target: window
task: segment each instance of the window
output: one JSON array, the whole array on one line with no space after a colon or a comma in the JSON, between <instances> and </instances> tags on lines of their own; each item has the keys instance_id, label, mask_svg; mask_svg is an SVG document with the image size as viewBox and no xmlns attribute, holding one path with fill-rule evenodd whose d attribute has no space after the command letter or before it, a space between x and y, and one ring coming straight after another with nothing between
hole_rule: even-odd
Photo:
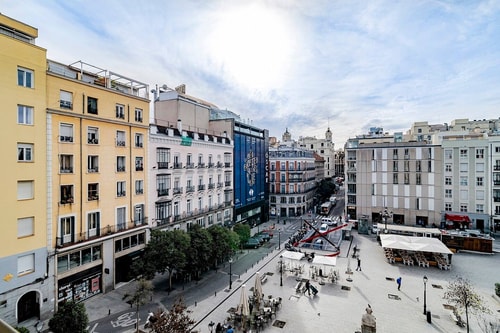
<instances>
[{"instance_id":1,"label":"window","mask_svg":"<svg viewBox=\"0 0 500 333\"><path fill-rule=\"evenodd\" d=\"M404 161L404 170L405 172L409 172L410 170L408 169L410 169L409 165L409 161Z\"/></svg>"},{"instance_id":2,"label":"window","mask_svg":"<svg viewBox=\"0 0 500 333\"><path fill-rule=\"evenodd\" d=\"M430 159L428 162L428 172L432 172L432 162Z\"/></svg>"},{"instance_id":3,"label":"window","mask_svg":"<svg viewBox=\"0 0 500 333\"><path fill-rule=\"evenodd\" d=\"M468 150L466 149L460 149L460 158L467 158Z\"/></svg>"},{"instance_id":4,"label":"window","mask_svg":"<svg viewBox=\"0 0 500 333\"><path fill-rule=\"evenodd\" d=\"M453 157L453 151L451 149L447 149L444 151L445 159L452 159Z\"/></svg>"},{"instance_id":5,"label":"window","mask_svg":"<svg viewBox=\"0 0 500 333\"><path fill-rule=\"evenodd\" d=\"M282 184L280 188L280 190L281 192L279 193L286 193L286 188L284 184Z\"/></svg>"},{"instance_id":6,"label":"window","mask_svg":"<svg viewBox=\"0 0 500 333\"><path fill-rule=\"evenodd\" d=\"M117 172L125 172L126 168L124 167L126 166L125 161L125 156L117 156Z\"/></svg>"},{"instance_id":7,"label":"window","mask_svg":"<svg viewBox=\"0 0 500 333\"><path fill-rule=\"evenodd\" d=\"M445 165L445 171L448 172L452 172L452 165L448 163L446 164Z\"/></svg>"},{"instance_id":8,"label":"window","mask_svg":"<svg viewBox=\"0 0 500 333\"><path fill-rule=\"evenodd\" d=\"M200 154L198 156L198 168L204 168L205 166L203 162L203 156L204 155Z\"/></svg>"},{"instance_id":9,"label":"window","mask_svg":"<svg viewBox=\"0 0 500 333\"><path fill-rule=\"evenodd\" d=\"M120 181L118 182L117 183L117 197L124 197L126 194L126 182L124 181Z\"/></svg>"},{"instance_id":10,"label":"window","mask_svg":"<svg viewBox=\"0 0 500 333\"><path fill-rule=\"evenodd\" d=\"M87 228L89 237L94 237L99 235L100 233L100 212L91 212L87 214Z\"/></svg>"},{"instance_id":11,"label":"window","mask_svg":"<svg viewBox=\"0 0 500 333\"><path fill-rule=\"evenodd\" d=\"M126 208L124 207L121 207L117 208L117 229L120 230L124 230L126 226Z\"/></svg>"},{"instance_id":12,"label":"window","mask_svg":"<svg viewBox=\"0 0 500 333\"><path fill-rule=\"evenodd\" d=\"M445 211L452 211L452 204L450 203L445 203Z\"/></svg>"},{"instance_id":13,"label":"window","mask_svg":"<svg viewBox=\"0 0 500 333\"><path fill-rule=\"evenodd\" d=\"M289 187L289 192L287 193L295 193L294 189L294 185L292 184L290 184Z\"/></svg>"},{"instance_id":14,"label":"window","mask_svg":"<svg viewBox=\"0 0 500 333\"><path fill-rule=\"evenodd\" d=\"M421 173L416 173L416 185L421 185Z\"/></svg>"},{"instance_id":15,"label":"window","mask_svg":"<svg viewBox=\"0 0 500 333\"><path fill-rule=\"evenodd\" d=\"M18 152L18 156L17 160L20 162L29 162L33 161L33 145L31 144L22 144L18 143L17 146Z\"/></svg>"},{"instance_id":16,"label":"window","mask_svg":"<svg viewBox=\"0 0 500 333\"><path fill-rule=\"evenodd\" d=\"M60 101L59 99L60 104L60 108L67 109L72 109L73 105L72 101L72 97L73 97L71 92L69 92L61 90L60 93Z\"/></svg>"},{"instance_id":17,"label":"window","mask_svg":"<svg viewBox=\"0 0 500 333\"><path fill-rule=\"evenodd\" d=\"M34 217L26 217L22 218L18 218L17 221L17 228L18 232L17 233L17 237L22 238L20 237L25 237L34 235Z\"/></svg>"},{"instance_id":18,"label":"window","mask_svg":"<svg viewBox=\"0 0 500 333\"><path fill-rule=\"evenodd\" d=\"M186 210L188 214L192 212L192 201L191 199L187 199L186 202Z\"/></svg>"},{"instance_id":19,"label":"window","mask_svg":"<svg viewBox=\"0 0 500 333\"><path fill-rule=\"evenodd\" d=\"M18 124L29 125L33 125L33 108L28 106L20 105L18 105L17 122Z\"/></svg>"},{"instance_id":20,"label":"window","mask_svg":"<svg viewBox=\"0 0 500 333\"><path fill-rule=\"evenodd\" d=\"M61 245L67 243L73 242L74 240L74 229L75 217L73 216L70 216L66 217L62 217L60 220L60 233L61 231L59 243Z\"/></svg>"},{"instance_id":21,"label":"window","mask_svg":"<svg viewBox=\"0 0 500 333\"><path fill-rule=\"evenodd\" d=\"M281 173L281 182L285 182L286 181L286 177L285 179L286 176L285 173Z\"/></svg>"},{"instance_id":22,"label":"window","mask_svg":"<svg viewBox=\"0 0 500 333\"><path fill-rule=\"evenodd\" d=\"M93 114L97 115L98 113L98 100L95 98L91 97L87 97L87 111L89 114Z\"/></svg>"},{"instance_id":23,"label":"window","mask_svg":"<svg viewBox=\"0 0 500 333\"><path fill-rule=\"evenodd\" d=\"M287 197L280 197L280 203L285 204L287 203L286 198Z\"/></svg>"},{"instance_id":24,"label":"window","mask_svg":"<svg viewBox=\"0 0 500 333\"><path fill-rule=\"evenodd\" d=\"M467 186L468 184L468 177L464 176L461 176L460 179L460 185L463 186Z\"/></svg>"},{"instance_id":25,"label":"window","mask_svg":"<svg viewBox=\"0 0 500 333\"><path fill-rule=\"evenodd\" d=\"M143 157L136 157L135 160L135 170L138 171L143 171Z\"/></svg>"},{"instance_id":26,"label":"window","mask_svg":"<svg viewBox=\"0 0 500 333\"><path fill-rule=\"evenodd\" d=\"M398 150L397 149L393 149L393 159L398 159Z\"/></svg>"},{"instance_id":27,"label":"window","mask_svg":"<svg viewBox=\"0 0 500 333\"><path fill-rule=\"evenodd\" d=\"M397 172L398 170L398 161L393 161L393 171Z\"/></svg>"},{"instance_id":28,"label":"window","mask_svg":"<svg viewBox=\"0 0 500 333\"><path fill-rule=\"evenodd\" d=\"M88 173L95 173L99 171L99 157L95 155L89 155L88 158Z\"/></svg>"},{"instance_id":29,"label":"window","mask_svg":"<svg viewBox=\"0 0 500 333\"><path fill-rule=\"evenodd\" d=\"M60 162L60 173L73 173L73 155L61 155L59 156Z\"/></svg>"},{"instance_id":30,"label":"window","mask_svg":"<svg viewBox=\"0 0 500 333\"><path fill-rule=\"evenodd\" d=\"M452 190L450 189L445 189L445 198L452 198Z\"/></svg>"},{"instance_id":31,"label":"window","mask_svg":"<svg viewBox=\"0 0 500 333\"><path fill-rule=\"evenodd\" d=\"M168 164L170 159L170 150L165 148L158 148L157 151L157 159L158 169L164 169L168 168Z\"/></svg>"},{"instance_id":32,"label":"window","mask_svg":"<svg viewBox=\"0 0 500 333\"><path fill-rule=\"evenodd\" d=\"M476 185L479 186L484 186L484 184L483 177L476 177Z\"/></svg>"},{"instance_id":33,"label":"window","mask_svg":"<svg viewBox=\"0 0 500 333\"><path fill-rule=\"evenodd\" d=\"M89 144L98 144L99 142L99 135L98 128L94 127L88 127L87 131L88 143Z\"/></svg>"},{"instance_id":34,"label":"window","mask_svg":"<svg viewBox=\"0 0 500 333\"><path fill-rule=\"evenodd\" d=\"M125 138L125 132L123 131L117 131L116 134L116 146L123 147L126 145Z\"/></svg>"},{"instance_id":35,"label":"window","mask_svg":"<svg viewBox=\"0 0 500 333\"><path fill-rule=\"evenodd\" d=\"M410 149L406 148L404 150L404 159L409 159L409 150Z\"/></svg>"},{"instance_id":36,"label":"window","mask_svg":"<svg viewBox=\"0 0 500 333\"><path fill-rule=\"evenodd\" d=\"M73 142L73 124L61 123L59 133L60 131L60 142Z\"/></svg>"},{"instance_id":37,"label":"window","mask_svg":"<svg viewBox=\"0 0 500 333\"><path fill-rule=\"evenodd\" d=\"M452 177L445 177L445 185L452 185Z\"/></svg>"},{"instance_id":38,"label":"window","mask_svg":"<svg viewBox=\"0 0 500 333\"><path fill-rule=\"evenodd\" d=\"M479 213L484 213L484 205L482 204L477 204L476 207L476 212Z\"/></svg>"},{"instance_id":39,"label":"window","mask_svg":"<svg viewBox=\"0 0 500 333\"><path fill-rule=\"evenodd\" d=\"M468 172L468 164L466 163L460 163L460 172Z\"/></svg>"},{"instance_id":40,"label":"window","mask_svg":"<svg viewBox=\"0 0 500 333\"><path fill-rule=\"evenodd\" d=\"M24 275L35 271L35 255L36 254L32 253L30 254L18 257L17 264L17 272L18 276Z\"/></svg>"},{"instance_id":41,"label":"window","mask_svg":"<svg viewBox=\"0 0 500 333\"><path fill-rule=\"evenodd\" d=\"M136 108L135 111L135 121L138 122L143 122L143 110L139 108Z\"/></svg>"},{"instance_id":42,"label":"window","mask_svg":"<svg viewBox=\"0 0 500 333\"><path fill-rule=\"evenodd\" d=\"M409 173L404 173L404 184L408 185L410 182L409 180L410 176L409 178Z\"/></svg>"},{"instance_id":43,"label":"window","mask_svg":"<svg viewBox=\"0 0 500 333\"><path fill-rule=\"evenodd\" d=\"M115 107L116 114L116 118L123 119L125 118L124 109L124 105L118 104L116 104Z\"/></svg>"},{"instance_id":44,"label":"window","mask_svg":"<svg viewBox=\"0 0 500 333\"><path fill-rule=\"evenodd\" d=\"M421 166L421 162L422 161L418 160L416 162L416 172L420 172L422 171Z\"/></svg>"},{"instance_id":45,"label":"window","mask_svg":"<svg viewBox=\"0 0 500 333\"><path fill-rule=\"evenodd\" d=\"M134 144L135 142L135 147L138 148L142 148L143 146L143 134L137 133L135 135Z\"/></svg>"},{"instance_id":46,"label":"window","mask_svg":"<svg viewBox=\"0 0 500 333\"><path fill-rule=\"evenodd\" d=\"M73 185L61 185L60 188L60 203L63 204L70 204L74 202L73 191Z\"/></svg>"},{"instance_id":47,"label":"window","mask_svg":"<svg viewBox=\"0 0 500 333\"><path fill-rule=\"evenodd\" d=\"M467 212L468 210L467 205L460 205L460 212Z\"/></svg>"},{"instance_id":48,"label":"window","mask_svg":"<svg viewBox=\"0 0 500 333\"><path fill-rule=\"evenodd\" d=\"M33 199L34 195L34 182L32 181L18 181L17 184L17 198L18 200L22 200Z\"/></svg>"},{"instance_id":49,"label":"window","mask_svg":"<svg viewBox=\"0 0 500 333\"><path fill-rule=\"evenodd\" d=\"M398 175L397 173L393 173L393 184L398 184Z\"/></svg>"},{"instance_id":50,"label":"window","mask_svg":"<svg viewBox=\"0 0 500 333\"><path fill-rule=\"evenodd\" d=\"M484 157L484 150L483 148L479 148L477 149L476 150L476 159L483 159Z\"/></svg>"},{"instance_id":51,"label":"window","mask_svg":"<svg viewBox=\"0 0 500 333\"><path fill-rule=\"evenodd\" d=\"M171 177L170 175L166 175L162 174L164 175L157 175L157 188L158 196L164 196L169 194L170 183L171 181Z\"/></svg>"},{"instance_id":52,"label":"window","mask_svg":"<svg viewBox=\"0 0 500 333\"><path fill-rule=\"evenodd\" d=\"M477 190L476 193L476 199L479 200L484 200L485 198L485 192L482 190Z\"/></svg>"},{"instance_id":53,"label":"window","mask_svg":"<svg viewBox=\"0 0 500 333\"><path fill-rule=\"evenodd\" d=\"M34 74L33 71L24 68L18 67L17 71L17 75L18 85L21 86L29 88L33 88L34 86L34 77L33 79Z\"/></svg>"},{"instance_id":54,"label":"window","mask_svg":"<svg viewBox=\"0 0 500 333\"><path fill-rule=\"evenodd\" d=\"M99 198L99 187L98 183L89 183L88 186L88 201L92 201L100 199Z\"/></svg>"},{"instance_id":55,"label":"window","mask_svg":"<svg viewBox=\"0 0 500 333\"><path fill-rule=\"evenodd\" d=\"M172 207L172 203L169 201L166 202L156 203L156 219L158 224L163 224L168 223L169 219L171 215Z\"/></svg>"},{"instance_id":56,"label":"window","mask_svg":"<svg viewBox=\"0 0 500 333\"><path fill-rule=\"evenodd\" d=\"M139 204L134 206L134 224L137 225L141 225L147 221L145 221L144 212L144 206L143 204Z\"/></svg>"},{"instance_id":57,"label":"window","mask_svg":"<svg viewBox=\"0 0 500 333\"><path fill-rule=\"evenodd\" d=\"M135 193L138 194L142 194L144 193L144 189L143 180L136 180L135 183Z\"/></svg>"}]
</instances>

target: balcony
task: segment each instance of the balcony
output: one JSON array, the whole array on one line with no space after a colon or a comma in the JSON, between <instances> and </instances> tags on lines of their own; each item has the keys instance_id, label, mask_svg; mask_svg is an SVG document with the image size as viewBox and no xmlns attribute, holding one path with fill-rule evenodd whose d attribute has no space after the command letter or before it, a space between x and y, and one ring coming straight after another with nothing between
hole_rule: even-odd
<instances>
[{"instance_id":1,"label":"balcony","mask_svg":"<svg viewBox=\"0 0 500 333\"><path fill-rule=\"evenodd\" d=\"M215 183L209 183L208 185L208 189L214 189L215 187Z\"/></svg>"},{"instance_id":2,"label":"balcony","mask_svg":"<svg viewBox=\"0 0 500 333\"><path fill-rule=\"evenodd\" d=\"M220 162L217 162L217 163L216 167L219 168L225 167L224 166L224 164Z\"/></svg>"},{"instance_id":3,"label":"balcony","mask_svg":"<svg viewBox=\"0 0 500 333\"><path fill-rule=\"evenodd\" d=\"M186 163L186 169L193 169L195 168L195 164L193 163Z\"/></svg>"},{"instance_id":4,"label":"balcony","mask_svg":"<svg viewBox=\"0 0 500 333\"><path fill-rule=\"evenodd\" d=\"M208 168L213 168L214 167L214 163L208 163Z\"/></svg>"},{"instance_id":5,"label":"balcony","mask_svg":"<svg viewBox=\"0 0 500 333\"><path fill-rule=\"evenodd\" d=\"M219 183L217 183L217 188L222 188L223 187L223 183L221 182Z\"/></svg>"},{"instance_id":6,"label":"balcony","mask_svg":"<svg viewBox=\"0 0 500 333\"><path fill-rule=\"evenodd\" d=\"M116 142L116 146L121 147L125 147L125 141L117 140Z\"/></svg>"},{"instance_id":7,"label":"balcony","mask_svg":"<svg viewBox=\"0 0 500 333\"><path fill-rule=\"evenodd\" d=\"M71 101L60 100L60 108L67 109L72 109L73 105Z\"/></svg>"},{"instance_id":8,"label":"balcony","mask_svg":"<svg viewBox=\"0 0 500 333\"><path fill-rule=\"evenodd\" d=\"M173 168L176 169L182 169L182 163L174 163Z\"/></svg>"},{"instance_id":9,"label":"balcony","mask_svg":"<svg viewBox=\"0 0 500 333\"><path fill-rule=\"evenodd\" d=\"M198 168L205 168L205 163L198 163Z\"/></svg>"},{"instance_id":10,"label":"balcony","mask_svg":"<svg viewBox=\"0 0 500 333\"><path fill-rule=\"evenodd\" d=\"M495 185L500 185L500 180L494 180L493 183Z\"/></svg>"},{"instance_id":11,"label":"balcony","mask_svg":"<svg viewBox=\"0 0 500 333\"><path fill-rule=\"evenodd\" d=\"M157 165L158 169L168 169L169 167L168 162L157 162Z\"/></svg>"},{"instance_id":12,"label":"balcony","mask_svg":"<svg viewBox=\"0 0 500 333\"><path fill-rule=\"evenodd\" d=\"M225 162L224 165L226 168L230 168L231 167L231 163L229 162Z\"/></svg>"},{"instance_id":13,"label":"balcony","mask_svg":"<svg viewBox=\"0 0 500 333\"><path fill-rule=\"evenodd\" d=\"M100 141L96 138L88 138L88 144L98 144L99 142Z\"/></svg>"},{"instance_id":14,"label":"balcony","mask_svg":"<svg viewBox=\"0 0 500 333\"><path fill-rule=\"evenodd\" d=\"M204 184L200 184L199 186L198 184L198 191L202 191L205 190L205 185Z\"/></svg>"},{"instance_id":15,"label":"balcony","mask_svg":"<svg viewBox=\"0 0 500 333\"><path fill-rule=\"evenodd\" d=\"M195 192L195 186L187 186L186 189L186 193L190 193Z\"/></svg>"},{"instance_id":16,"label":"balcony","mask_svg":"<svg viewBox=\"0 0 500 333\"><path fill-rule=\"evenodd\" d=\"M103 228L89 230L85 232L81 233L77 233L72 235L68 237L70 239L64 239L67 237L56 237L56 246L60 248L72 245L78 243L82 242L96 239L120 232L148 225L147 221L148 221L147 217L135 221L131 221L127 223L120 223L115 226L109 225Z\"/></svg>"},{"instance_id":17,"label":"balcony","mask_svg":"<svg viewBox=\"0 0 500 333\"><path fill-rule=\"evenodd\" d=\"M69 197L61 199L60 204L62 205L69 204L73 204L74 202L74 198L72 197Z\"/></svg>"},{"instance_id":18,"label":"balcony","mask_svg":"<svg viewBox=\"0 0 500 333\"><path fill-rule=\"evenodd\" d=\"M165 217L157 219L156 220L156 226L160 226L167 225L171 223L171 216L167 217Z\"/></svg>"},{"instance_id":19,"label":"balcony","mask_svg":"<svg viewBox=\"0 0 500 333\"><path fill-rule=\"evenodd\" d=\"M225 181L225 186L227 187L231 186L231 181Z\"/></svg>"},{"instance_id":20,"label":"balcony","mask_svg":"<svg viewBox=\"0 0 500 333\"><path fill-rule=\"evenodd\" d=\"M174 195L178 194L182 194L183 192L183 188L181 187L174 187L173 189L173 193Z\"/></svg>"},{"instance_id":21,"label":"balcony","mask_svg":"<svg viewBox=\"0 0 500 333\"><path fill-rule=\"evenodd\" d=\"M494 171L500 171L500 165L494 165L493 168Z\"/></svg>"},{"instance_id":22,"label":"balcony","mask_svg":"<svg viewBox=\"0 0 500 333\"><path fill-rule=\"evenodd\" d=\"M72 143L73 141L73 136L61 136L59 138L61 143L62 142L67 142Z\"/></svg>"},{"instance_id":23,"label":"balcony","mask_svg":"<svg viewBox=\"0 0 500 333\"><path fill-rule=\"evenodd\" d=\"M157 193L158 197L165 196L169 195L169 189L167 188L159 188L161 189L157 189Z\"/></svg>"}]
</instances>

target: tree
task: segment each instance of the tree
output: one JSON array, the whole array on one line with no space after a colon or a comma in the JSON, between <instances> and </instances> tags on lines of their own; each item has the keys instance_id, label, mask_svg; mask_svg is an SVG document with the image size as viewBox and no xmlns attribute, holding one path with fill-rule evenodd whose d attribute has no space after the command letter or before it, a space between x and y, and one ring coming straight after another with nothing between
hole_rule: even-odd
<instances>
[{"instance_id":1,"label":"tree","mask_svg":"<svg viewBox=\"0 0 500 333\"><path fill-rule=\"evenodd\" d=\"M190 310L187 310L187 306L183 302L182 298L180 298L174 302L171 309L167 312L158 311L154 314L152 319L150 319L152 332L155 333L177 333L190 332L190 328L196 321L189 317Z\"/></svg>"},{"instance_id":2,"label":"tree","mask_svg":"<svg viewBox=\"0 0 500 333\"><path fill-rule=\"evenodd\" d=\"M232 252L231 243L230 245L229 229L223 227L219 225L214 225L207 229L210 233L212 237L213 242L212 244L211 255L213 267L217 267L218 263L223 262Z\"/></svg>"},{"instance_id":3,"label":"tree","mask_svg":"<svg viewBox=\"0 0 500 333\"><path fill-rule=\"evenodd\" d=\"M446 292L444 294L444 299L445 299L455 306L459 313L465 310L467 332L469 333L469 312L474 315L480 315L484 313L490 313L491 311L484 306L484 301L481 296L476 293L470 281L461 277L457 277L456 279L448 284Z\"/></svg>"},{"instance_id":4,"label":"tree","mask_svg":"<svg viewBox=\"0 0 500 333\"><path fill-rule=\"evenodd\" d=\"M131 304L136 306L137 322L137 332L139 332L139 312L140 306L145 305L152 296L153 288L151 281L140 278L137 283L136 288L133 294L125 294L122 299L125 300Z\"/></svg>"},{"instance_id":5,"label":"tree","mask_svg":"<svg viewBox=\"0 0 500 333\"><path fill-rule=\"evenodd\" d=\"M208 270L210 266L210 258L212 246L212 238L209 232L205 229L198 225L194 225L188 232L190 237L191 242L189 251L187 253L187 261L186 270L192 274L197 281L199 279L202 271L204 270Z\"/></svg>"},{"instance_id":6,"label":"tree","mask_svg":"<svg viewBox=\"0 0 500 333\"><path fill-rule=\"evenodd\" d=\"M68 332L81 333L87 333L87 327L89 322L85 307L83 303L77 303L73 301L68 301L61 305L56 313L49 321L49 329L54 333L64 333Z\"/></svg>"},{"instance_id":7,"label":"tree","mask_svg":"<svg viewBox=\"0 0 500 333\"><path fill-rule=\"evenodd\" d=\"M233 227L233 231L238 234L240 242L240 244L243 244L247 242L251 235L251 229L249 225L248 224L238 223Z\"/></svg>"}]
</instances>

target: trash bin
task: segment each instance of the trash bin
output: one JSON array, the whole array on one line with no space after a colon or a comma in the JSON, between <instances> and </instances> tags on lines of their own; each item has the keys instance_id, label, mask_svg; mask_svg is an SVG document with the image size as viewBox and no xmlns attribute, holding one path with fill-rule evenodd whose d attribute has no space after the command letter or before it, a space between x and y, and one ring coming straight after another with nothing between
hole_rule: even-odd
<instances>
[{"instance_id":1,"label":"trash bin","mask_svg":"<svg viewBox=\"0 0 500 333\"><path fill-rule=\"evenodd\" d=\"M431 315L431 311L427 311L426 316L427 314L427 322L430 323L432 322Z\"/></svg>"}]
</instances>

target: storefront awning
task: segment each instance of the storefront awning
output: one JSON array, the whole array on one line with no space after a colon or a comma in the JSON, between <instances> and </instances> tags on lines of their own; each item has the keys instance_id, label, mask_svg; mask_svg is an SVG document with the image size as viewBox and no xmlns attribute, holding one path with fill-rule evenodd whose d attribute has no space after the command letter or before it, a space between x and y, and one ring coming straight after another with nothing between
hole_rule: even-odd
<instances>
[{"instance_id":1,"label":"storefront awning","mask_svg":"<svg viewBox=\"0 0 500 333\"><path fill-rule=\"evenodd\" d=\"M472 223L467 215L453 214L445 214L445 219L451 221L455 222L468 223Z\"/></svg>"}]
</instances>

